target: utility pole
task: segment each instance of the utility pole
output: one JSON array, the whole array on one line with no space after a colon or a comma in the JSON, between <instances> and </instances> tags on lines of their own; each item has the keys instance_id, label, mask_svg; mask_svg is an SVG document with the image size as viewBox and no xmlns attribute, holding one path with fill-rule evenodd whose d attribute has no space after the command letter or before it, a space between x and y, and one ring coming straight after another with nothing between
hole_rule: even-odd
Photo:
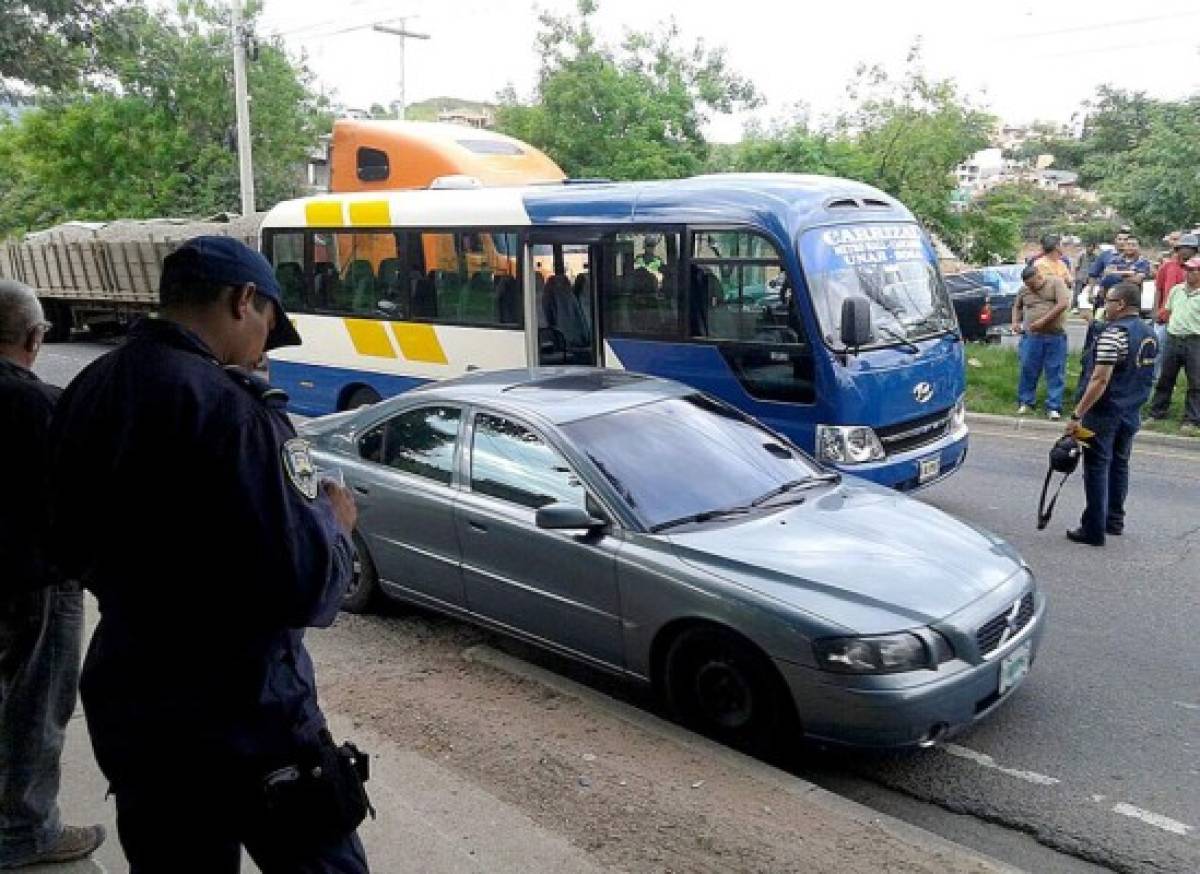
<instances>
[{"instance_id":1,"label":"utility pole","mask_svg":"<svg viewBox=\"0 0 1200 874\"><path fill-rule=\"evenodd\" d=\"M242 23L241 0L231 0L231 18L237 138L242 214L248 216L255 212L255 197L252 161L246 70L246 36Z\"/></svg>"},{"instance_id":2,"label":"utility pole","mask_svg":"<svg viewBox=\"0 0 1200 874\"><path fill-rule=\"evenodd\" d=\"M406 27L407 17L397 19L401 26L395 27L382 24L376 24L372 27L375 31L389 34L400 37L399 50L400 71L399 86L399 108L398 115L401 120L405 119L406 110L405 79L405 42L407 38L421 39L425 40L429 39L431 35L407 31Z\"/></svg>"}]
</instances>

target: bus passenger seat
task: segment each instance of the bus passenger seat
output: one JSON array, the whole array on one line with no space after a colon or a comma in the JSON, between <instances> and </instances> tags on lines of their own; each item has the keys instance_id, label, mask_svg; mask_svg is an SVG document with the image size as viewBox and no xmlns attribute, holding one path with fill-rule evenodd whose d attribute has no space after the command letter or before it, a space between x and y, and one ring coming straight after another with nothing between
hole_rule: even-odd
<instances>
[{"instance_id":1,"label":"bus passenger seat","mask_svg":"<svg viewBox=\"0 0 1200 874\"><path fill-rule=\"evenodd\" d=\"M352 311L356 313L372 313L376 310L375 289L375 275L374 270L370 262L364 259L355 259L348 264L344 283L345 297Z\"/></svg>"},{"instance_id":2,"label":"bus passenger seat","mask_svg":"<svg viewBox=\"0 0 1200 874\"><path fill-rule=\"evenodd\" d=\"M436 271L430 271L430 275L416 280L413 290L411 305L411 314L416 317L435 318L438 313L436 284L433 275Z\"/></svg>"},{"instance_id":3,"label":"bus passenger seat","mask_svg":"<svg viewBox=\"0 0 1200 874\"><path fill-rule=\"evenodd\" d=\"M396 301L401 297L401 279L400 275L401 263L399 258L390 257L380 260L378 271L378 287L381 298Z\"/></svg>"},{"instance_id":4,"label":"bus passenger seat","mask_svg":"<svg viewBox=\"0 0 1200 874\"><path fill-rule=\"evenodd\" d=\"M519 325L523 323L523 315L521 309L521 300L520 289L516 279L512 277L505 276L497 278L497 319L500 324L509 325Z\"/></svg>"},{"instance_id":5,"label":"bus passenger seat","mask_svg":"<svg viewBox=\"0 0 1200 874\"><path fill-rule=\"evenodd\" d=\"M275 269L276 278L280 286L284 307L290 309L302 309L304 305L304 283L303 270L298 262L281 262Z\"/></svg>"},{"instance_id":6,"label":"bus passenger seat","mask_svg":"<svg viewBox=\"0 0 1200 874\"><path fill-rule=\"evenodd\" d=\"M556 274L547 281L542 299L542 303L548 325L561 331L569 349L589 349L591 345L591 335L581 306L572 289L571 281L564 274Z\"/></svg>"},{"instance_id":7,"label":"bus passenger seat","mask_svg":"<svg viewBox=\"0 0 1200 874\"><path fill-rule=\"evenodd\" d=\"M592 316L589 295L589 273L585 271L578 274L573 281L572 291L578 302L590 335L592 331Z\"/></svg>"}]
</instances>

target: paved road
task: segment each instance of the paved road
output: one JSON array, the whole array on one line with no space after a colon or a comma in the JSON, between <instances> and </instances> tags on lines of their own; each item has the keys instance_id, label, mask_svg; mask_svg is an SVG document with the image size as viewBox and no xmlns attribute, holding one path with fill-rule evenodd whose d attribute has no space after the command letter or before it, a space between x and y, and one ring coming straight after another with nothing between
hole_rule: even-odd
<instances>
[{"instance_id":1,"label":"paved road","mask_svg":"<svg viewBox=\"0 0 1200 874\"><path fill-rule=\"evenodd\" d=\"M1079 479L1068 484L1054 520L1045 532L1035 531L1035 508L1048 439L975 431L965 469L922 496L930 503L1006 536L1023 552L1050 598L1050 623L1044 649L1025 687L989 721L947 747L914 756L838 762L840 766L910 796L1035 835L1039 841L1123 871L1200 872L1200 658L1200 636L1194 630L1200 604L1200 454L1150 447L1135 452L1127 534L1100 550L1068 543L1062 533L1083 508ZM872 790L846 785L845 790L871 803ZM945 824L940 827L967 843L974 842Z\"/></svg>"},{"instance_id":2,"label":"paved road","mask_svg":"<svg viewBox=\"0 0 1200 874\"><path fill-rule=\"evenodd\" d=\"M1079 478L1068 484L1050 529L1038 533L1033 522L1048 441L1044 437L994 434L976 428L965 470L925 493L922 499L1007 537L1025 554L1051 601L1051 622L1042 654L1024 687L990 720L946 747L906 756L815 755L803 775L833 789L1036 872L1101 871L1081 858L1116 871L1195 873L1200 867L1200 640L1194 626L1200 611L1200 454L1148 447L1135 453L1128 534L1101 550L1068 544L1061 532L1076 520L1082 504ZM44 377L62 384L107 346L48 346L37 368Z\"/></svg>"}]
</instances>

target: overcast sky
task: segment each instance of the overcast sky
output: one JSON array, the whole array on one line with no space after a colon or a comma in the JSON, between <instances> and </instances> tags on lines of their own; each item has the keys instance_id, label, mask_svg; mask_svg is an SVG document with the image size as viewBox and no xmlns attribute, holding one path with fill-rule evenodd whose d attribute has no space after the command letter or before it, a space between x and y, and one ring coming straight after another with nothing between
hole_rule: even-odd
<instances>
[{"instance_id":1,"label":"overcast sky","mask_svg":"<svg viewBox=\"0 0 1200 874\"><path fill-rule=\"evenodd\" d=\"M933 75L954 77L971 96L1007 121L1020 123L1039 118L1067 122L1102 82L1173 99L1200 91L1200 1L1178 0L1136 4L1121 0L1065 0L1037 3L1026 0L864 0L814 3L797 0L601 0L596 22L603 35L616 41L626 29L649 30L674 15L688 44L698 38L725 47L733 67L754 81L768 102L756 115L765 120L785 116L796 103L807 104L817 118L837 111L855 65L864 61L900 71L912 40L922 38L925 68ZM409 15L408 29L431 34L429 41L407 40L407 100L411 102L442 95L489 101L509 82L524 96L533 86L537 65L534 43L538 8L572 12L574 0L353 0L265 0L261 30L282 35L294 52L305 51L321 85L350 107L394 101L398 93L397 37L372 32L369 25ZM717 117L707 131L714 140L736 141L745 118Z\"/></svg>"}]
</instances>

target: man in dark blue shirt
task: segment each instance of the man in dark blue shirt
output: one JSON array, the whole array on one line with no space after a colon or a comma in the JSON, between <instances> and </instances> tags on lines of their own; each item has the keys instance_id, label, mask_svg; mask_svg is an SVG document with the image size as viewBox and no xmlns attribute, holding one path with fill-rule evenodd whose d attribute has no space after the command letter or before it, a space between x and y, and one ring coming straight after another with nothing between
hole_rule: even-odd
<instances>
[{"instance_id":1,"label":"man in dark blue shirt","mask_svg":"<svg viewBox=\"0 0 1200 874\"><path fill-rule=\"evenodd\" d=\"M237 872L243 845L263 871L366 872L368 863L352 827L335 833L296 823L290 834L282 832L265 805L264 779L304 760L328 738L302 629L332 623L352 572L355 504L345 487L318 483L305 443L297 438L284 410L285 396L248 372L267 349L300 342L282 307L280 289L265 258L228 237L198 237L165 258L160 288L162 316L135 324L125 345L94 362L69 386L58 406L51 435L53 458L52 518L61 564L96 594L101 614L84 666L81 692L96 758L116 797L119 836L133 872Z\"/></svg>"},{"instance_id":2,"label":"man in dark blue shirt","mask_svg":"<svg viewBox=\"0 0 1200 874\"><path fill-rule=\"evenodd\" d=\"M1140 410L1148 398L1153 382L1154 362L1158 351L1153 329L1139 318L1141 286L1132 282L1122 282L1106 291L1105 306L1106 324L1086 353L1081 383L1085 388L1066 428L1066 434L1077 436L1083 427L1094 433L1085 444L1083 458L1086 504L1079 528L1067 531L1068 540L1103 547L1106 535L1122 535L1125 527L1125 501L1129 484L1129 464L1134 438L1140 427Z\"/></svg>"}]
</instances>

